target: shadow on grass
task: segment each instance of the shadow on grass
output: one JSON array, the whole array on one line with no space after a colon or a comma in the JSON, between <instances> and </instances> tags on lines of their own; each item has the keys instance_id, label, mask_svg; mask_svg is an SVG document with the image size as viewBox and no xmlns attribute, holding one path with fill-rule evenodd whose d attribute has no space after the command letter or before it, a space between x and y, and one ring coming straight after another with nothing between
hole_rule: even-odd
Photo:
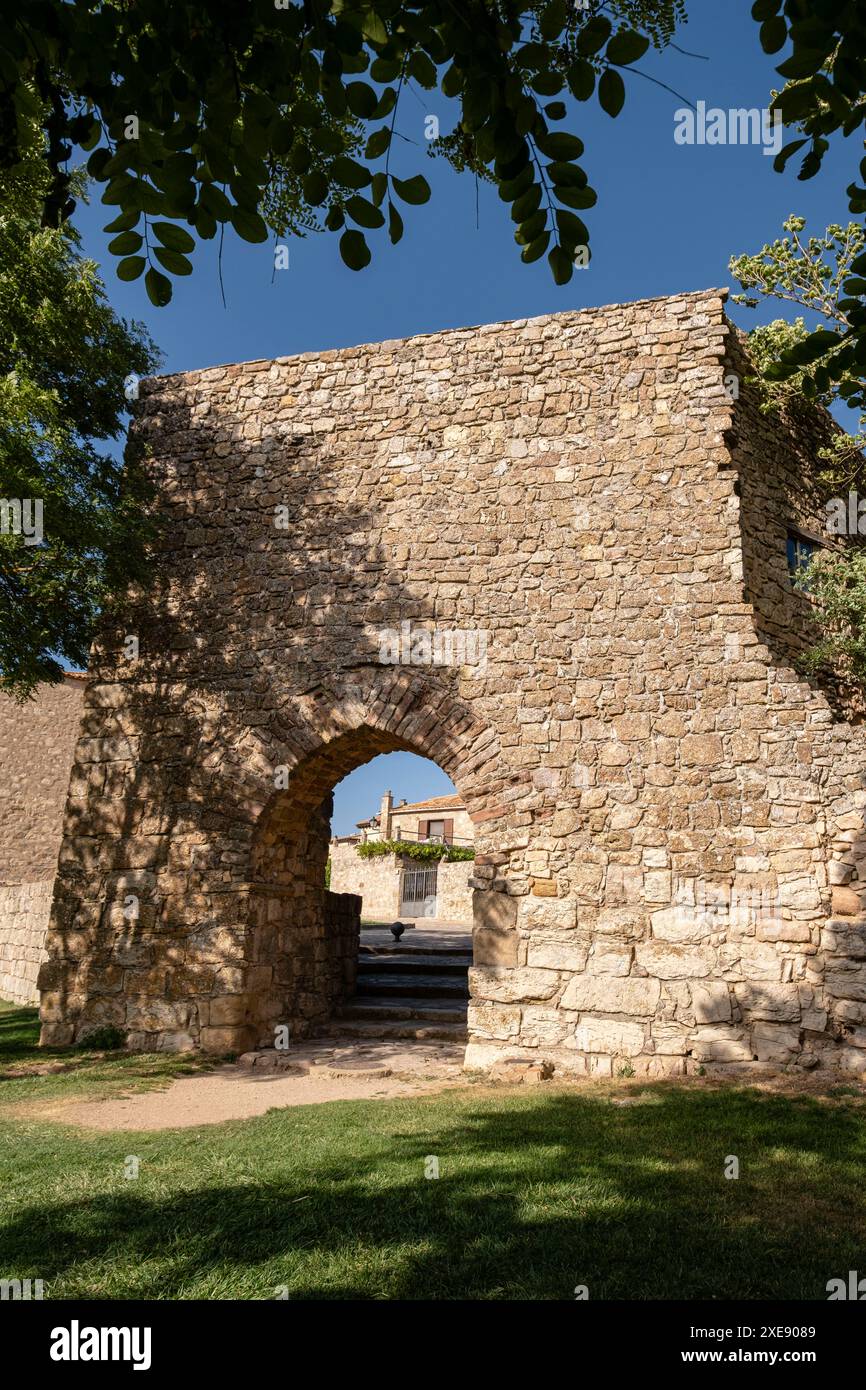
<instances>
[{"instance_id":1,"label":"shadow on grass","mask_svg":"<svg viewBox=\"0 0 866 1390\"><path fill-rule=\"evenodd\" d=\"M38 1009L34 1007L16 1006L0 1002L0 1067L14 1060L43 1060L60 1054L57 1050L45 1049L40 1053L38 1046L39 1028Z\"/></svg>"},{"instance_id":2,"label":"shadow on grass","mask_svg":"<svg viewBox=\"0 0 866 1390\"><path fill-rule=\"evenodd\" d=\"M287 1284L291 1299L389 1298L570 1299L576 1285L587 1284L591 1299L826 1299L826 1280L866 1266L866 1226L861 1195L864 1160L864 1121L852 1107L739 1091L695 1092L668 1086L655 1090L656 1104L619 1109L600 1097L566 1093L480 1097L467 1091L413 1102L365 1102L272 1112L257 1120L206 1131L100 1139L104 1153L134 1148L153 1184L73 1199L61 1194L20 1208L0 1234L4 1269L43 1276L56 1296L181 1297L274 1297L275 1286ZM439 1159L440 1180L424 1180L426 1156ZM739 1157L740 1179L723 1176L729 1154Z\"/></svg>"}]
</instances>

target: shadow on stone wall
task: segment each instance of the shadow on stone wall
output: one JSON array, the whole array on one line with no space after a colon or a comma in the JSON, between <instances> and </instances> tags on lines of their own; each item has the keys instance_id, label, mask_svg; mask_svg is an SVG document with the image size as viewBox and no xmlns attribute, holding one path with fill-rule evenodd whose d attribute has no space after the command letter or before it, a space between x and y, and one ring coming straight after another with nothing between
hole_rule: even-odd
<instances>
[{"instance_id":1,"label":"shadow on stone wall","mask_svg":"<svg viewBox=\"0 0 866 1390\"><path fill-rule=\"evenodd\" d=\"M263 911L284 960L294 900L279 880L289 861L262 856L261 847L277 826L291 838L294 880L314 917L322 911L328 820L316 812L341 776L378 753L404 747L432 758L463 781L462 793L477 806L506 787L491 775L491 738L457 693L458 670L382 665L377 629L444 620L424 594L410 589L378 537L382 527L372 504L341 502L337 493L338 469L330 452L291 432L248 440L245 418L208 405L203 414L172 398L172 379L144 388L136 436L167 452L151 466L160 494L161 537L154 549L150 593L132 595L124 613L105 624L94 647L81 737L72 776L45 964L40 975L44 1043L65 1044L99 1026L121 1027L134 1047L182 1047L202 1042L221 1052L247 1045L254 1029L250 966L276 963L262 961L262 876L273 885ZM334 758L326 750L349 728L359 730ZM310 977L290 971L294 1006ZM318 907L310 908L311 875L321 867ZM288 768L288 788L275 793L275 774ZM124 655L130 635L139 641L136 660Z\"/></svg>"}]
</instances>

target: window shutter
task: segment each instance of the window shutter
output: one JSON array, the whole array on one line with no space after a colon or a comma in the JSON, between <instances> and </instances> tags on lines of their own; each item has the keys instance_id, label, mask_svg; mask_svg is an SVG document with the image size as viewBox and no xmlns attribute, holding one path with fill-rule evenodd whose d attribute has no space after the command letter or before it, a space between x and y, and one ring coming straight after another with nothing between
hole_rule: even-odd
<instances>
[{"instance_id":1,"label":"window shutter","mask_svg":"<svg viewBox=\"0 0 866 1390\"><path fill-rule=\"evenodd\" d=\"M453 841L454 819L444 819L444 839L447 844L451 844Z\"/></svg>"},{"instance_id":2,"label":"window shutter","mask_svg":"<svg viewBox=\"0 0 866 1390\"><path fill-rule=\"evenodd\" d=\"M418 839L420 841L426 838L428 834L429 821L425 820L419 820L418 825Z\"/></svg>"}]
</instances>

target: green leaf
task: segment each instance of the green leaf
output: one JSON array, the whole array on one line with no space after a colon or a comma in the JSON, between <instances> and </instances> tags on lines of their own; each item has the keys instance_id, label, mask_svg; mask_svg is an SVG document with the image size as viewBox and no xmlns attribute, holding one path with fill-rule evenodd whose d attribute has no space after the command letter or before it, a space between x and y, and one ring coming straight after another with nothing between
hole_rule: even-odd
<instances>
[{"instance_id":1,"label":"green leaf","mask_svg":"<svg viewBox=\"0 0 866 1390\"><path fill-rule=\"evenodd\" d=\"M362 31L364 38L369 42L384 45L388 42L388 35L385 25L379 15L369 9L364 15L362 23Z\"/></svg>"},{"instance_id":2,"label":"green leaf","mask_svg":"<svg viewBox=\"0 0 866 1390\"><path fill-rule=\"evenodd\" d=\"M611 117L616 117L622 109L625 98L625 88L623 80L619 73L613 69L609 68L603 72L599 83L598 94L599 102L603 110Z\"/></svg>"},{"instance_id":3,"label":"green leaf","mask_svg":"<svg viewBox=\"0 0 866 1390\"><path fill-rule=\"evenodd\" d=\"M526 264L536 261L542 257L547 249L550 242L550 231L544 231L541 235L521 252L521 261Z\"/></svg>"},{"instance_id":4,"label":"green leaf","mask_svg":"<svg viewBox=\"0 0 866 1390\"><path fill-rule=\"evenodd\" d=\"M633 30L621 30L613 36L607 46L605 55L608 62L620 65L627 65L642 57L649 47L650 41L648 37Z\"/></svg>"},{"instance_id":5,"label":"green leaf","mask_svg":"<svg viewBox=\"0 0 866 1390\"><path fill-rule=\"evenodd\" d=\"M192 264L187 257L176 251L160 247L156 247L153 252L156 258L164 268L174 275L183 276L191 274L192 270Z\"/></svg>"},{"instance_id":6,"label":"green leaf","mask_svg":"<svg viewBox=\"0 0 866 1390\"><path fill-rule=\"evenodd\" d=\"M230 213L230 218L232 225L239 236L244 240L250 243L260 243L268 240L268 232L266 224L259 214L240 207L233 207Z\"/></svg>"},{"instance_id":7,"label":"green leaf","mask_svg":"<svg viewBox=\"0 0 866 1390\"><path fill-rule=\"evenodd\" d=\"M545 229L547 222L547 209L539 208L534 214L520 224L515 235L523 245L528 245L537 240Z\"/></svg>"},{"instance_id":8,"label":"green leaf","mask_svg":"<svg viewBox=\"0 0 866 1390\"><path fill-rule=\"evenodd\" d=\"M211 239L216 235L217 223L212 214L202 205L197 205L192 214L193 223L200 238L205 239Z\"/></svg>"},{"instance_id":9,"label":"green leaf","mask_svg":"<svg viewBox=\"0 0 866 1390\"><path fill-rule=\"evenodd\" d=\"M781 149L773 162L773 167L776 172L783 172L786 164L789 158L807 143L806 137L790 142Z\"/></svg>"},{"instance_id":10,"label":"green leaf","mask_svg":"<svg viewBox=\"0 0 866 1390\"><path fill-rule=\"evenodd\" d=\"M368 186L372 177L370 171L353 159L346 155L341 155L333 160L331 167L332 178L336 183L356 190Z\"/></svg>"},{"instance_id":11,"label":"green leaf","mask_svg":"<svg viewBox=\"0 0 866 1390\"><path fill-rule=\"evenodd\" d=\"M416 48L411 55L407 67L407 75L419 83L424 89L430 89L436 86L437 76L437 70L430 58L422 49Z\"/></svg>"},{"instance_id":12,"label":"green leaf","mask_svg":"<svg viewBox=\"0 0 866 1390\"><path fill-rule=\"evenodd\" d=\"M423 175L416 175L407 180L401 180L391 175L391 181L397 195L405 202L412 205L418 205L426 203L431 195L430 187Z\"/></svg>"},{"instance_id":13,"label":"green leaf","mask_svg":"<svg viewBox=\"0 0 866 1390\"><path fill-rule=\"evenodd\" d=\"M609 19L603 16L594 16L579 31L575 47L578 54L582 56L591 56L600 51L607 41L612 31L612 25Z\"/></svg>"},{"instance_id":14,"label":"green leaf","mask_svg":"<svg viewBox=\"0 0 866 1390\"><path fill-rule=\"evenodd\" d=\"M131 281L139 278L146 266L146 262L145 258L137 256L130 256L120 261L117 267L117 277L122 281Z\"/></svg>"},{"instance_id":15,"label":"green leaf","mask_svg":"<svg viewBox=\"0 0 866 1390\"><path fill-rule=\"evenodd\" d=\"M172 295L172 286L170 280L160 272L152 268L147 271L145 278L145 287L150 301L157 307L163 307L170 302Z\"/></svg>"},{"instance_id":16,"label":"green leaf","mask_svg":"<svg viewBox=\"0 0 866 1390\"><path fill-rule=\"evenodd\" d=\"M511 203L528 189L534 183L534 170L532 164L526 164L516 178L499 182L498 190L499 196L502 201Z\"/></svg>"},{"instance_id":17,"label":"green leaf","mask_svg":"<svg viewBox=\"0 0 866 1390\"><path fill-rule=\"evenodd\" d=\"M827 56L826 52L818 50L798 50L776 68L777 72L784 77L792 79L805 78L814 75L823 65Z\"/></svg>"},{"instance_id":18,"label":"green leaf","mask_svg":"<svg viewBox=\"0 0 866 1390\"><path fill-rule=\"evenodd\" d=\"M401 69L400 60L377 57L372 63L369 70L370 76L373 80L379 83L389 83L399 76Z\"/></svg>"},{"instance_id":19,"label":"green leaf","mask_svg":"<svg viewBox=\"0 0 866 1390\"><path fill-rule=\"evenodd\" d=\"M362 233L355 230L348 230L343 233L339 243L341 256L345 264L354 271L359 271L370 263L371 255L365 239Z\"/></svg>"},{"instance_id":20,"label":"green leaf","mask_svg":"<svg viewBox=\"0 0 866 1390\"><path fill-rule=\"evenodd\" d=\"M568 70L568 82L570 89L577 100L584 101L591 97L595 89L596 73L590 62L585 59L577 59Z\"/></svg>"},{"instance_id":21,"label":"green leaf","mask_svg":"<svg viewBox=\"0 0 866 1390\"><path fill-rule=\"evenodd\" d=\"M212 215L218 222L225 222L229 220L232 210L232 206L224 192L212 183L206 183L201 186L199 197L200 202Z\"/></svg>"},{"instance_id":22,"label":"green leaf","mask_svg":"<svg viewBox=\"0 0 866 1390\"><path fill-rule=\"evenodd\" d=\"M584 150L584 144L579 138L567 132L553 132L537 138L538 148L550 159L556 161L568 161L581 155Z\"/></svg>"},{"instance_id":23,"label":"green leaf","mask_svg":"<svg viewBox=\"0 0 866 1390\"><path fill-rule=\"evenodd\" d=\"M552 271L554 280L557 285L563 285L569 282L573 276L574 268L572 260L562 248L554 245L548 256L548 261Z\"/></svg>"},{"instance_id":24,"label":"green leaf","mask_svg":"<svg viewBox=\"0 0 866 1390\"><path fill-rule=\"evenodd\" d=\"M564 79L562 75L555 71L542 72L535 73L530 81L531 88L542 96L554 96L561 92L564 85Z\"/></svg>"},{"instance_id":25,"label":"green leaf","mask_svg":"<svg viewBox=\"0 0 866 1390\"><path fill-rule=\"evenodd\" d=\"M542 197L542 188L534 183L512 206L511 215L513 222L522 223L539 209Z\"/></svg>"},{"instance_id":26,"label":"green leaf","mask_svg":"<svg viewBox=\"0 0 866 1390\"><path fill-rule=\"evenodd\" d=\"M380 157L389 148L391 141L391 132L389 127L385 126L371 134L366 144L364 153L366 159L371 160Z\"/></svg>"},{"instance_id":27,"label":"green leaf","mask_svg":"<svg viewBox=\"0 0 866 1390\"><path fill-rule=\"evenodd\" d=\"M163 246L175 252L186 253L193 251L195 246L195 242L192 236L183 228L169 222L155 222L152 227L154 233Z\"/></svg>"},{"instance_id":28,"label":"green leaf","mask_svg":"<svg viewBox=\"0 0 866 1390\"><path fill-rule=\"evenodd\" d=\"M323 203L328 196L329 184L327 177L321 170L313 170L302 179L302 187L305 200L312 206L317 206Z\"/></svg>"},{"instance_id":29,"label":"green leaf","mask_svg":"<svg viewBox=\"0 0 866 1390\"><path fill-rule=\"evenodd\" d=\"M460 68L455 65L453 65L446 70L441 80L440 87L444 95L451 98L458 96L464 84L464 75Z\"/></svg>"},{"instance_id":30,"label":"green leaf","mask_svg":"<svg viewBox=\"0 0 866 1390\"><path fill-rule=\"evenodd\" d=\"M379 208L388 190L388 175L383 171L377 171L373 176L370 187L370 200Z\"/></svg>"},{"instance_id":31,"label":"green leaf","mask_svg":"<svg viewBox=\"0 0 866 1390\"><path fill-rule=\"evenodd\" d=\"M143 241L142 234L130 230L122 233L111 240L108 244L108 250L112 255L127 256L139 250Z\"/></svg>"},{"instance_id":32,"label":"green leaf","mask_svg":"<svg viewBox=\"0 0 866 1390\"><path fill-rule=\"evenodd\" d=\"M588 230L582 220L571 211L558 209L555 214L556 223L563 242L567 242L570 247L575 247L589 244L589 235Z\"/></svg>"},{"instance_id":33,"label":"green leaf","mask_svg":"<svg viewBox=\"0 0 866 1390\"><path fill-rule=\"evenodd\" d=\"M787 23L783 17L775 17L765 21L761 26L759 33L761 45L764 52L772 54L780 50L785 44L787 37Z\"/></svg>"},{"instance_id":34,"label":"green leaf","mask_svg":"<svg viewBox=\"0 0 866 1390\"><path fill-rule=\"evenodd\" d=\"M570 163L557 161L546 165L547 174L553 183L557 185L578 187L582 188L587 185L587 176L580 166Z\"/></svg>"},{"instance_id":35,"label":"green leaf","mask_svg":"<svg viewBox=\"0 0 866 1390\"><path fill-rule=\"evenodd\" d=\"M837 347L840 342L840 335L826 329L818 329L812 333L805 339L784 352L781 356L782 362L791 365L801 366L811 363L828 351L831 347Z\"/></svg>"},{"instance_id":36,"label":"green leaf","mask_svg":"<svg viewBox=\"0 0 866 1390\"><path fill-rule=\"evenodd\" d=\"M349 108L354 115L365 119L370 117L377 107L379 99L374 89L366 83L358 81L348 83L345 89Z\"/></svg>"},{"instance_id":37,"label":"green leaf","mask_svg":"<svg viewBox=\"0 0 866 1390\"><path fill-rule=\"evenodd\" d=\"M539 28L542 38L548 42L558 38L566 24L568 17L568 7L565 0L550 0L541 13L539 20Z\"/></svg>"},{"instance_id":38,"label":"green leaf","mask_svg":"<svg viewBox=\"0 0 866 1390\"><path fill-rule=\"evenodd\" d=\"M399 242L402 237L404 229L403 219L398 211L389 199L388 204L388 218L389 236L393 245Z\"/></svg>"},{"instance_id":39,"label":"green leaf","mask_svg":"<svg viewBox=\"0 0 866 1390\"><path fill-rule=\"evenodd\" d=\"M558 201L569 207L583 210L594 206L597 201L597 195L593 189L589 187L559 186L555 185L553 191Z\"/></svg>"},{"instance_id":40,"label":"green leaf","mask_svg":"<svg viewBox=\"0 0 866 1390\"><path fill-rule=\"evenodd\" d=\"M751 10L752 18L758 21L762 21L771 18L776 15L781 7L782 0L755 0Z\"/></svg>"},{"instance_id":41,"label":"green leaf","mask_svg":"<svg viewBox=\"0 0 866 1390\"><path fill-rule=\"evenodd\" d=\"M107 233L117 233L129 230L135 227L140 219L141 213L135 210L132 210L128 212L122 213L103 228L103 231Z\"/></svg>"},{"instance_id":42,"label":"green leaf","mask_svg":"<svg viewBox=\"0 0 866 1390\"><path fill-rule=\"evenodd\" d=\"M378 228L384 225L384 216L378 207L358 194L355 194L346 201L345 210L354 221L365 228Z\"/></svg>"}]
</instances>

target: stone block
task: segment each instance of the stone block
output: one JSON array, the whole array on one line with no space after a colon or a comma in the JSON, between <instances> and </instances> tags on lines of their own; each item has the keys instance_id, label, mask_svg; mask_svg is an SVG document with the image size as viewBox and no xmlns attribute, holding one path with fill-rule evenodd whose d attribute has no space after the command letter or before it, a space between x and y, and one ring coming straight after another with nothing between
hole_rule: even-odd
<instances>
[{"instance_id":1,"label":"stone block","mask_svg":"<svg viewBox=\"0 0 866 1390\"><path fill-rule=\"evenodd\" d=\"M476 999L505 1003L528 1001L543 1001L552 997L559 989L559 975L552 971L536 969L490 966L472 968L469 972L469 983L471 996Z\"/></svg>"},{"instance_id":2,"label":"stone block","mask_svg":"<svg viewBox=\"0 0 866 1390\"><path fill-rule=\"evenodd\" d=\"M801 1014L800 996L796 985L745 982L734 985L734 991L744 1018L748 1020L764 1020L780 1022L792 1022L799 1021Z\"/></svg>"},{"instance_id":3,"label":"stone block","mask_svg":"<svg viewBox=\"0 0 866 1390\"><path fill-rule=\"evenodd\" d=\"M575 1030L574 1037L576 1046L579 1051L629 1057L638 1056L644 1049L644 1029L641 1025L604 1019L584 1018Z\"/></svg>"},{"instance_id":4,"label":"stone block","mask_svg":"<svg viewBox=\"0 0 866 1390\"><path fill-rule=\"evenodd\" d=\"M562 1008L567 1010L588 1011L595 1014L620 1014L638 1016L650 1016L654 1014L659 998L661 986L658 979L596 975L578 975L569 982L560 1002Z\"/></svg>"},{"instance_id":5,"label":"stone block","mask_svg":"<svg viewBox=\"0 0 866 1390\"><path fill-rule=\"evenodd\" d=\"M727 983L703 981L689 981L692 1009L696 1022L700 1024L721 1023L730 1022L732 1015L731 998Z\"/></svg>"},{"instance_id":6,"label":"stone block","mask_svg":"<svg viewBox=\"0 0 866 1390\"><path fill-rule=\"evenodd\" d=\"M712 973L713 965L713 957L710 951L690 951L674 944L651 942L637 945L635 953L637 962L645 969L648 975L663 979L688 979L705 977Z\"/></svg>"}]
</instances>

